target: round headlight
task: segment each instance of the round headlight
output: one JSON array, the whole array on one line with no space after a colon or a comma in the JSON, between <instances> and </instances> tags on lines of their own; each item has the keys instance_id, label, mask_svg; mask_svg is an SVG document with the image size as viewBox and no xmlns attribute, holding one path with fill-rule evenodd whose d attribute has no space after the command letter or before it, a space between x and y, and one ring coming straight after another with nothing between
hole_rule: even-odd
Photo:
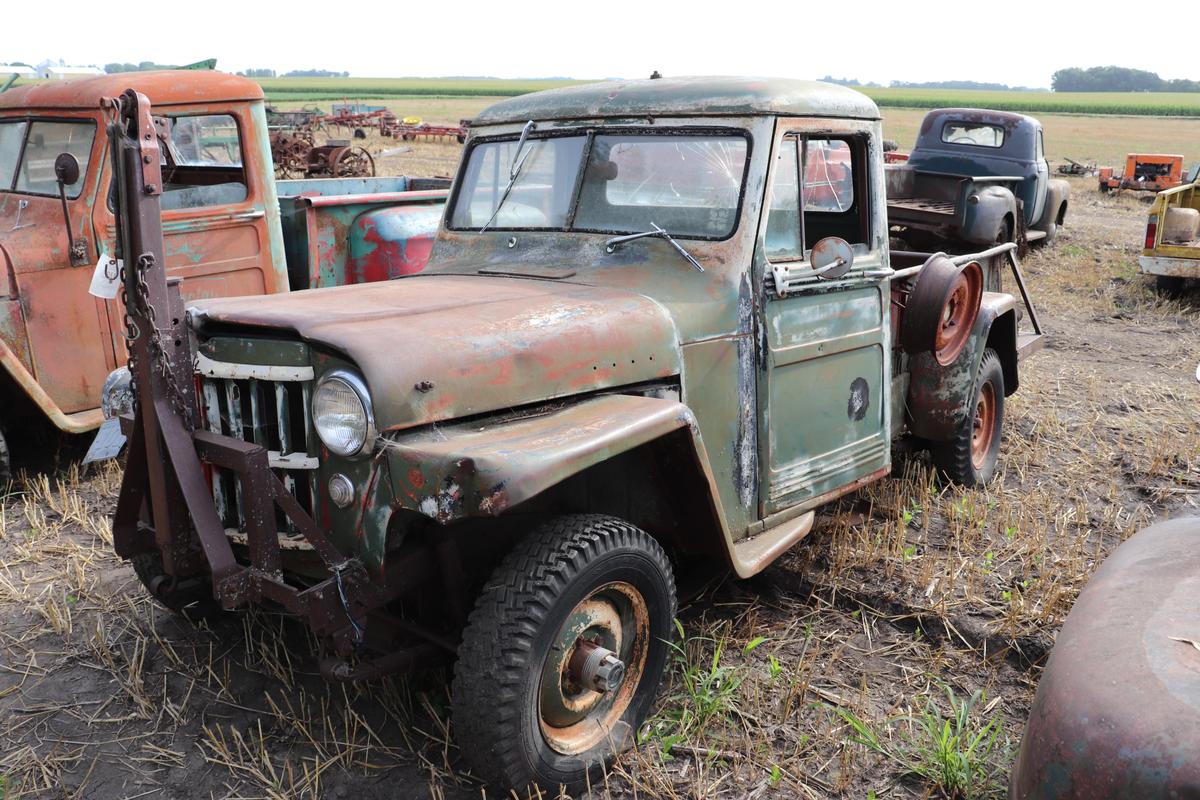
<instances>
[{"instance_id":1,"label":"round headlight","mask_svg":"<svg viewBox=\"0 0 1200 800\"><path fill-rule=\"evenodd\" d=\"M348 372L338 370L325 375L318 384L313 396L312 405L314 425L321 440L330 451L341 456L359 455L373 443L375 431L369 398L365 385L358 376Z\"/></svg>"}]
</instances>

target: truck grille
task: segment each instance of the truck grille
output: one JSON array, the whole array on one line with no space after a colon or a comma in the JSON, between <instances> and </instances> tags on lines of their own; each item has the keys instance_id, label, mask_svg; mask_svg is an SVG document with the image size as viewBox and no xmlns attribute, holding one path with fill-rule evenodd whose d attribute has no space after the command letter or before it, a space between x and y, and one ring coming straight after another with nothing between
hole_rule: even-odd
<instances>
[{"instance_id":1,"label":"truck grille","mask_svg":"<svg viewBox=\"0 0 1200 800\"><path fill-rule=\"evenodd\" d=\"M287 489L308 513L312 514L317 487L318 452L310 420L312 367L281 367L217 362L201 356L198 363L199 401L205 425L209 431L260 445L267 449L270 465ZM211 466L211 479L214 502L219 516L230 534L245 534L246 528L241 485L232 470ZM286 537L298 536L298 531L282 512L277 510L278 530Z\"/></svg>"}]
</instances>

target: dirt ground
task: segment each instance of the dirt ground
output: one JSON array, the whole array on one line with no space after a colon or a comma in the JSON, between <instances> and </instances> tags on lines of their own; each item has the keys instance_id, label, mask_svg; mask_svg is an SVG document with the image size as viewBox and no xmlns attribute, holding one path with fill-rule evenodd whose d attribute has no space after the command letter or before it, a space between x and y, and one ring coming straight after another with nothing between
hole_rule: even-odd
<instances>
[{"instance_id":1,"label":"dirt ground","mask_svg":"<svg viewBox=\"0 0 1200 800\"><path fill-rule=\"evenodd\" d=\"M1046 349L1022 366L1020 391L1007 401L1001 472L987 490L965 491L939 484L920 455L897 458L895 475L825 510L808 539L755 580L711 582L681 608L682 639L655 713L594 796L606 798L937 797L945 784L920 774L929 761L921 740L922 724L951 714L946 689L953 691L968 727L992 737L965 796L1000 797L1042 665L1071 603L1099 561L1128 535L1156 519L1196 511L1200 495L1200 385L1196 381L1200 295L1164 302L1135 270L1146 205L1136 197L1101 196L1083 179L1073 181L1070 213L1057 240L1023 260L1029 284L1050 339ZM4 500L0 520L0 798L496 798L463 773L448 723L447 675L443 672L358 686L330 685L320 679L308 634L286 618L266 613L234 614L210 626L194 627L150 603L130 568L112 554L109 521L119 480L119 466L25 477ZM413 152L435 165L457 156L456 146L417 145Z\"/></svg>"}]
</instances>

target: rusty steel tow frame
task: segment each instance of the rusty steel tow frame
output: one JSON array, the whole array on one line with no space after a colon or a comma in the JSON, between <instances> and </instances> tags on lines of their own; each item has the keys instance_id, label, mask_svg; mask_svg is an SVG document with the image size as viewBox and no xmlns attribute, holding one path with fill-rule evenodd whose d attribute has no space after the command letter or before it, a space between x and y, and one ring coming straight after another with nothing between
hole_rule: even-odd
<instances>
[{"instance_id":1,"label":"rusty steel tow frame","mask_svg":"<svg viewBox=\"0 0 1200 800\"><path fill-rule=\"evenodd\" d=\"M166 574L175 578L211 572L214 597L227 609L260 600L271 600L306 620L315 633L332 641L339 656L346 658L362 649L366 615L389 600L371 581L360 560L344 557L269 468L267 451L259 445L193 428L198 415L194 386L193 356L177 280L166 280L161 214L162 183L158 143L148 99L131 89L107 105L116 118L109 126L118 191L121 252L126 256L125 288L131 335L130 352L136 387L136 415L122 419L131 441L113 524L114 548L123 559L158 550ZM239 564L213 503L205 464L234 470L241 484L246 504L249 565ZM311 586L297 587L284 582L276 522L276 506L291 520L321 559L331 576ZM156 354L153 338L155 319L163 353ZM186 388L172 397L172 385ZM144 272L132 265L145 264Z\"/></svg>"}]
</instances>

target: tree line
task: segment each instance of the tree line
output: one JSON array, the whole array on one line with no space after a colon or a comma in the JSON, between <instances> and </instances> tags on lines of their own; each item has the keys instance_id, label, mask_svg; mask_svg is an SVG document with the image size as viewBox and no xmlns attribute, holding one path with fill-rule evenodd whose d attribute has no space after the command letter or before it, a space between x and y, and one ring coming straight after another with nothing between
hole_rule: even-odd
<instances>
[{"instance_id":1,"label":"tree line","mask_svg":"<svg viewBox=\"0 0 1200 800\"><path fill-rule=\"evenodd\" d=\"M974 90L1015 91L1046 91L1045 89L1020 86L1010 86L1006 84L961 80L952 80L925 82L911 82L895 80L890 81L886 85L873 82L862 83L855 79L837 78L830 76L826 76L818 80L829 83L852 87L867 88L940 89Z\"/></svg>"},{"instance_id":2,"label":"tree line","mask_svg":"<svg viewBox=\"0 0 1200 800\"><path fill-rule=\"evenodd\" d=\"M1200 92L1200 81L1181 79L1164 80L1155 72L1115 66L1085 68L1068 68L1056 71L1052 78L1053 91L1070 92Z\"/></svg>"}]
</instances>

